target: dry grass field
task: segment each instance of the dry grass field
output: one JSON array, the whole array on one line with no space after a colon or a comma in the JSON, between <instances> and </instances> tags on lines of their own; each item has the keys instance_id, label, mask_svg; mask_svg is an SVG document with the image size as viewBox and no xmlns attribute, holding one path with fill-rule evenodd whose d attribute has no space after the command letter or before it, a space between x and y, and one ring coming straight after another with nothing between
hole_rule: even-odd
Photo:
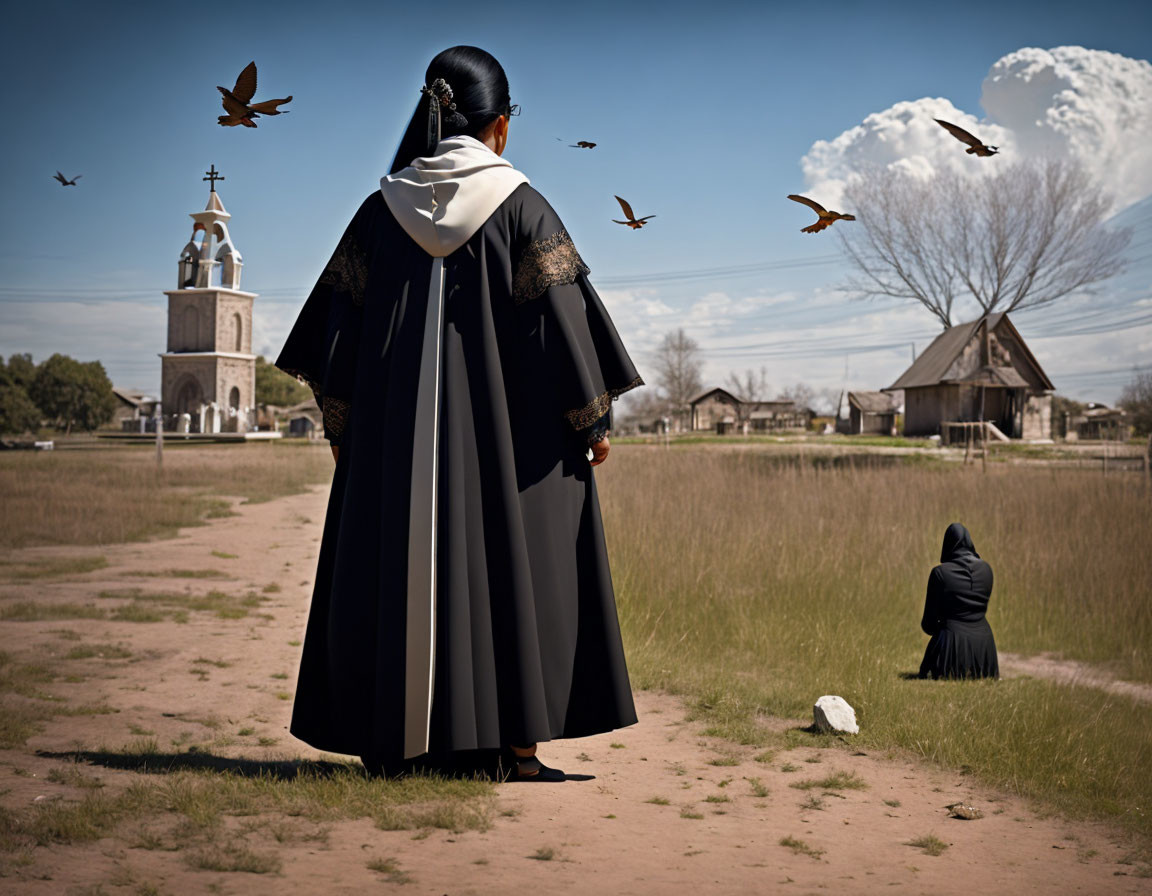
<instances>
[{"instance_id":1,"label":"dry grass field","mask_svg":"<svg viewBox=\"0 0 1152 896\"><path fill-rule=\"evenodd\" d=\"M809 455L722 444L620 445L596 473L633 684L644 690L639 728L548 747L568 771L592 771L599 780L555 797L546 789L512 801L485 782L421 777L392 782L366 779L355 762L305 750L283 734L324 497L308 486L331 475L325 446L259 445L170 450L160 474L147 447L0 456L0 763L0 872L41 893L62 879L104 881L78 893L214 891L233 875L299 882L336 866L386 884L404 884L422 856L433 856L446 886L482 871L489 853L458 852L456 842L529 860L510 878L493 877L476 892L504 892L510 880L547 889L549 876L626 873L682 880L691 870L653 854L640 866L600 860L624 840L603 822L616 819L643 844L675 842L676 863L714 856L694 873L741 893L762 866L742 859L740 837L796 881L823 868L901 869L899 892L948 891L950 862L987 855L989 882L1035 874L1038 860L1053 882L1079 874L1100 892L1135 892L1152 871L1152 703L1077 683L1016 676L997 682L929 682L912 679L927 639L918 628L925 584L947 523L962 520L997 574L990 617L1000 650L1080 661L1102 678L1152 683L1152 555L1142 542L1152 520L1152 499L1138 477L1017 463L976 468L883 454ZM815 698L838 693L856 707L862 730L850 743L804 730ZM983 798L988 820L941 828L939 806L958 798ZM158 537L215 516L215 523L153 546L115 544ZM391 844L382 852L355 853L360 841ZM916 848L932 868L898 858ZM1085 825L1060 829L1052 810ZM873 842L858 831L893 827Z\"/></svg>"},{"instance_id":2,"label":"dry grass field","mask_svg":"<svg viewBox=\"0 0 1152 896\"><path fill-rule=\"evenodd\" d=\"M260 501L301 491L306 485L328 481L332 465L327 443L269 443L207 446L172 442L165 447L163 468L157 469L155 448L145 445L50 452L6 452L0 455L0 548L51 545L116 543L172 534L178 529L229 511L224 496Z\"/></svg>"},{"instance_id":3,"label":"dry grass field","mask_svg":"<svg viewBox=\"0 0 1152 896\"><path fill-rule=\"evenodd\" d=\"M804 717L820 694L840 694L857 708L863 741L875 747L898 747L1071 812L1106 818L1152 836L1152 778L1137 771L1152 768L1152 706L1090 688L1023 679L994 682L913 681L927 638L918 631L925 586L948 522L963 521L997 577L989 617L1001 651L1047 653L1100 665L1117 678L1152 682L1152 553L1147 548L1152 502L1139 477L1015 465L960 468L864 457L831 467L759 452L628 446L597 474L634 683L685 694L712 732L747 744L778 741L760 722L767 717Z\"/></svg>"}]
</instances>

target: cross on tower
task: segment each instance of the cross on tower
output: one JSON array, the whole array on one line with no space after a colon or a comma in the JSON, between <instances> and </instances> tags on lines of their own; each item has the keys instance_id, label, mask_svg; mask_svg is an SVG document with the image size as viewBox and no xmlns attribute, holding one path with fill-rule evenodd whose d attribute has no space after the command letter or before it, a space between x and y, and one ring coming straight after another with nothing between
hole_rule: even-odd
<instances>
[{"instance_id":1,"label":"cross on tower","mask_svg":"<svg viewBox=\"0 0 1152 896\"><path fill-rule=\"evenodd\" d=\"M205 172L206 176L202 178L202 180L211 182L210 187L211 192L215 192L215 182L218 180L222 181L226 178L217 172L212 164L208 172Z\"/></svg>"}]
</instances>

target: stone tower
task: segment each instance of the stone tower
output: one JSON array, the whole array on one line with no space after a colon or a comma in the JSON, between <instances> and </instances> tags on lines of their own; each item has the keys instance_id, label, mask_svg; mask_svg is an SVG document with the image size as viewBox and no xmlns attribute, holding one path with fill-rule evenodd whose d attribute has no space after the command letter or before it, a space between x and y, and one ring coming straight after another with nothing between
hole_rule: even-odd
<instances>
[{"instance_id":1,"label":"stone tower","mask_svg":"<svg viewBox=\"0 0 1152 896\"><path fill-rule=\"evenodd\" d=\"M177 289L164 292L168 297L167 351L162 354L162 398L166 429L182 432L246 432L253 427L255 400L255 355L251 353L253 301L257 294L240 290L242 259L233 242L227 224L230 218L214 188L217 176L213 167L210 196L205 211L190 214L194 222L191 238L180 254Z\"/></svg>"}]
</instances>

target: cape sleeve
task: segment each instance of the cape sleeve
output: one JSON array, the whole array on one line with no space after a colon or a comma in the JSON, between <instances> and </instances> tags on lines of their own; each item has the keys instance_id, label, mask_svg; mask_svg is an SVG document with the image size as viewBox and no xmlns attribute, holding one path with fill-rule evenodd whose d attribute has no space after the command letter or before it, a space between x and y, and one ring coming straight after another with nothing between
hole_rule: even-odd
<instances>
[{"instance_id":1,"label":"cape sleeve","mask_svg":"<svg viewBox=\"0 0 1152 896\"><path fill-rule=\"evenodd\" d=\"M942 610L941 606L944 587L940 570L937 566L930 574L926 591L925 606L921 624L922 631L926 634L933 636L940 630Z\"/></svg>"},{"instance_id":2,"label":"cape sleeve","mask_svg":"<svg viewBox=\"0 0 1152 896\"><path fill-rule=\"evenodd\" d=\"M557 215L544 200L532 191L532 201L525 201L513 261L513 299L544 360L545 374L553 383L554 405L550 412L560 414L585 443L590 445L610 434L612 402L620 395L644 384L619 337L607 311L588 278L590 272Z\"/></svg>"},{"instance_id":3,"label":"cape sleeve","mask_svg":"<svg viewBox=\"0 0 1152 896\"><path fill-rule=\"evenodd\" d=\"M274 366L296 377L310 387L321 410L326 438L334 445L339 445L351 408L368 268L368 257L365 247L370 198L360 209L349 225L307 299Z\"/></svg>"}]
</instances>

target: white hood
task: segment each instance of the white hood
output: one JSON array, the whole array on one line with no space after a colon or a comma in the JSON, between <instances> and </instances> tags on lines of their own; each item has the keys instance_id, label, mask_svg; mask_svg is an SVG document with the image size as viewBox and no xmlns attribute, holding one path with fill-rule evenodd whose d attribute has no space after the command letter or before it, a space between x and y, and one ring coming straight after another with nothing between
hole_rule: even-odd
<instances>
[{"instance_id":1,"label":"white hood","mask_svg":"<svg viewBox=\"0 0 1152 896\"><path fill-rule=\"evenodd\" d=\"M409 167L381 178L381 191L389 208L398 222L417 244L434 257L445 257L461 247L488 219L518 186L529 182L528 178L478 140L467 136L456 136L440 141L433 156L416 158Z\"/></svg>"}]
</instances>

